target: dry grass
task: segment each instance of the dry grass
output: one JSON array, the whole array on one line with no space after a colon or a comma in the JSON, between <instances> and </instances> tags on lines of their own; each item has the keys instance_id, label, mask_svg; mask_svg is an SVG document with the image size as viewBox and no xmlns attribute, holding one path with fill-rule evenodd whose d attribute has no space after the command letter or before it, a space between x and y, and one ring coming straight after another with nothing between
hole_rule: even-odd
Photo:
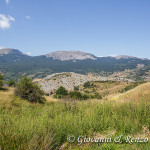
<instances>
[{"instance_id":1,"label":"dry grass","mask_svg":"<svg viewBox=\"0 0 150 150\"><path fill-rule=\"evenodd\" d=\"M46 100L49 102L60 102L60 100L58 99L53 98L53 96L45 96Z\"/></svg>"},{"instance_id":2,"label":"dry grass","mask_svg":"<svg viewBox=\"0 0 150 150\"><path fill-rule=\"evenodd\" d=\"M146 83L135 88L123 94L111 95L114 100L106 101L93 100L83 101L75 101L62 103L58 100L51 97L46 96L48 103L42 104L36 104L21 100L18 98L13 100L13 89L9 87L8 91L0 91L0 105L12 105L11 110L6 108L4 109L0 109L0 121L1 125L0 132L0 145L2 149L24 149L43 149L47 150L56 145L57 148L63 145L62 148L67 149L64 144L65 143L69 145L68 149L83 149L87 150L104 149L141 149L139 150L147 149L150 147L149 143L141 145L136 144L131 146L124 143L120 145L114 144L113 143L100 145L92 144L86 144L81 147L76 144L73 148L71 142L70 146L67 142L67 136L72 133L76 138L80 135L84 135L97 137L100 136L107 137L112 135L114 137L120 135L131 135L134 137L142 136L143 137L150 137L150 103L143 103L149 100L150 96L150 83ZM129 102L133 101L133 103Z\"/></svg>"},{"instance_id":3,"label":"dry grass","mask_svg":"<svg viewBox=\"0 0 150 150\"><path fill-rule=\"evenodd\" d=\"M97 92L104 97L105 96L112 94L116 94L120 91L124 89L125 87L131 85L126 83L127 82L113 82L110 81L106 82L90 82L94 84L94 87L86 88L85 90L90 92L91 94L95 92ZM81 86L79 87L82 89L85 87Z\"/></svg>"},{"instance_id":4,"label":"dry grass","mask_svg":"<svg viewBox=\"0 0 150 150\"><path fill-rule=\"evenodd\" d=\"M9 106L11 103L14 90L13 88L11 88L4 90L0 90L0 105L7 106Z\"/></svg>"},{"instance_id":5,"label":"dry grass","mask_svg":"<svg viewBox=\"0 0 150 150\"><path fill-rule=\"evenodd\" d=\"M141 98L145 100L145 101L149 101L150 97L150 82L140 85L137 87L133 89L128 91L128 92L121 94L112 95L108 97L107 98L111 100L119 100L121 102L130 101L139 102L137 101L141 100Z\"/></svg>"}]
</instances>

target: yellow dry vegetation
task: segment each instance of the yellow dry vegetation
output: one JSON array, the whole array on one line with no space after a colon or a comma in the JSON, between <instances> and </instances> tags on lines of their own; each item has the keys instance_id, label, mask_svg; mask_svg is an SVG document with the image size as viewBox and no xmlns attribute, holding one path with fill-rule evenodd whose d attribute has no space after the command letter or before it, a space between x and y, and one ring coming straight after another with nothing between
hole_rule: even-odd
<instances>
[{"instance_id":1,"label":"yellow dry vegetation","mask_svg":"<svg viewBox=\"0 0 150 150\"><path fill-rule=\"evenodd\" d=\"M13 88L9 88L9 89L0 90L0 105L6 106L10 105L11 101L12 101L12 97L14 92L14 89Z\"/></svg>"},{"instance_id":2,"label":"yellow dry vegetation","mask_svg":"<svg viewBox=\"0 0 150 150\"><path fill-rule=\"evenodd\" d=\"M120 102L131 101L138 102L138 101L143 99L145 101L150 101L150 82L144 84L142 84L133 89L126 92L127 93L120 94L112 95L108 97L107 98L107 99L114 100L118 100Z\"/></svg>"}]
</instances>

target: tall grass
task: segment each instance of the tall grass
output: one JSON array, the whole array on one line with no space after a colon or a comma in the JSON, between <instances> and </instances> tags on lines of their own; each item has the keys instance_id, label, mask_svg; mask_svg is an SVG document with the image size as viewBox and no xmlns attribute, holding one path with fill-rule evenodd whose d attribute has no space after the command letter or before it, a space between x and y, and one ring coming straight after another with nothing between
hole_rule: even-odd
<instances>
[{"instance_id":1,"label":"tall grass","mask_svg":"<svg viewBox=\"0 0 150 150\"><path fill-rule=\"evenodd\" d=\"M115 131L116 135L122 134L123 135L135 135L138 133L142 133L143 127L146 127L150 131L150 102L142 99L137 103L129 101L125 103L121 103L108 101L102 103L98 101L89 101L71 102L61 103L61 102L41 104L31 104L25 101L21 101L21 100L17 98L13 98L10 108L4 108L0 105L0 147L3 149L10 150L38 150L42 149L45 150L52 149L56 149L60 147L63 143L67 142L67 135L73 134L76 138L80 135L88 135L95 136L100 133L103 134L107 134L111 131Z\"/></svg>"}]
</instances>

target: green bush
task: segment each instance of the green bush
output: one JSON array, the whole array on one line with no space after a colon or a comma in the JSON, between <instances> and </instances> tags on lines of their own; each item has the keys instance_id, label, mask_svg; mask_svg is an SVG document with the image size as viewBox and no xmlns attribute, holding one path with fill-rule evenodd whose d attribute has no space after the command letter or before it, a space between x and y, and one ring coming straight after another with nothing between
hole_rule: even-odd
<instances>
[{"instance_id":1,"label":"green bush","mask_svg":"<svg viewBox=\"0 0 150 150\"><path fill-rule=\"evenodd\" d=\"M96 92L94 96L96 99L102 99L102 96L98 93Z\"/></svg>"},{"instance_id":2,"label":"green bush","mask_svg":"<svg viewBox=\"0 0 150 150\"><path fill-rule=\"evenodd\" d=\"M79 91L79 86L74 86L74 91Z\"/></svg>"},{"instance_id":3,"label":"green bush","mask_svg":"<svg viewBox=\"0 0 150 150\"><path fill-rule=\"evenodd\" d=\"M92 86L91 85L89 81L84 83L84 88L88 88Z\"/></svg>"},{"instance_id":4,"label":"green bush","mask_svg":"<svg viewBox=\"0 0 150 150\"><path fill-rule=\"evenodd\" d=\"M69 93L70 98L78 99L82 99L82 94L80 92L76 91L73 91Z\"/></svg>"},{"instance_id":5,"label":"green bush","mask_svg":"<svg viewBox=\"0 0 150 150\"><path fill-rule=\"evenodd\" d=\"M4 84L3 78L4 80L4 77L3 76L0 72L0 89Z\"/></svg>"},{"instance_id":6,"label":"green bush","mask_svg":"<svg viewBox=\"0 0 150 150\"><path fill-rule=\"evenodd\" d=\"M15 87L15 83L16 84L14 80L9 80L8 82L8 86L11 87Z\"/></svg>"},{"instance_id":7,"label":"green bush","mask_svg":"<svg viewBox=\"0 0 150 150\"><path fill-rule=\"evenodd\" d=\"M64 96L68 94L68 92L64 87L60 86L56 91L56 95Z\"/></svg>"},{"instance_id":8,"label":"green bush","mask_svg":"<svg viewBox=\"0 0 150 150\"><path fill-rule=\"evenodd\" d=\"M83 94L82 97L83 100L86 100L90 98L89 95L85 94Z\"/></svg>"},{"instance_id":9,"label":"green bush","mask_svg":"<svg viewBox=\"0 0 150 150\"><path fill-rule=\"evenodd\" d=\"M23 77L16 86L15 91L15 95L21 97L23 99L25 99L31 102L41 102L45 101L44 97L42 96L44 96L44 92L42 91L38 85L38 84L32 82L29 78L25 77Z\"/></svg>"}]
</instances>

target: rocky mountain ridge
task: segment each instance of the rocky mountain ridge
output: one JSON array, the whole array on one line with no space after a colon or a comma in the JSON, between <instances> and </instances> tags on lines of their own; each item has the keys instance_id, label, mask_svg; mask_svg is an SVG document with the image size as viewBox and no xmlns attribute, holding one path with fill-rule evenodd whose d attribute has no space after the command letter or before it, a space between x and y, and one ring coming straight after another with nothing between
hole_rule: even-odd
<instances>
[{"instance_id":1,"label":"rocky mountain ridge","mask_svg":"<svg viewBox=\"0 0 150 150\"><path fill-rule=\"evenodd\" d=\"M91 54L83 52L77 51L59 51L50 53L46 55L34 56L29 56L16 49L1 49L0 52L0 73L1 71L5 75L7 79L13 78L13 79L18 77L19 76L28 76L32 78L32 79L37 78L43 78L47 76L55 73L68 72L73 72L83 74L91 73L95 73L99 74L103 76L107 76L112 74L115 72L121 72L127 70L135 70L134 72L133 78L137 79L138 80L143 79L143 76L146 77L148 76L150 68L150 60L146 59L137 58L135 57L127 56L109 57L111 56L105 57L97 57Z\"/></svg>"},{"instance_id":2,"label":"rocky mountain ridge","mask_svg":"<svg viewBox=\"0 0 150 150\"><path fill-rule=\"evenodd\" d=\"M52 52L48 54L44 55L49 58L50 57L54 59L61 60L61 61L70 60L80 60L89 59L96 60L97 58L97 57L91 54L79 51L55 51L57 52Z\"/></svg>"},{"instance_id":3,"label":"rocky mountain ridge","mask_svg":"<svg viewBox=\"0 0 150 150\"><path fill-rule=\"evenodd\" d=\"M0 56L4 56L9 54L12 55L10 54L15 55L27 55L23 53L22 52L16 49L6 48L8 49L3 48L5 49L0 49Z\"/></svg>"}]
</instances>

